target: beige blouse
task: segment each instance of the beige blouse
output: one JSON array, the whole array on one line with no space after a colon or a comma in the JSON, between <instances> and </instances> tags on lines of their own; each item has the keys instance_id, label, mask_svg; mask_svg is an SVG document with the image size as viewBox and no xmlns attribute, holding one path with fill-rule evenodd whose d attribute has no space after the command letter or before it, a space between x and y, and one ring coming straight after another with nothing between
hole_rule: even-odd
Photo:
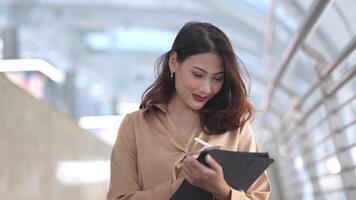
<instances>
[{"instance_id":1,"label":"beige blouse","mask_svg":"<svg viewBox=\"0 0 356 200\"><path fill-rule=\"evenodd\" d=\"M254 152L259 151L254 139L250 124L246 123L245 126L234 131L229 131L220 135L208 135L200 130L196 130L192 131L191 136L188 140L183 138L178 132L173 122L167 114L167 104L157 104L158 112L152 117L147 118L143 116L143 109L127 115L123 120L119 129L118 136L111 155L111 176L109 190L107 197L108 200L169 200L182 182L183 178L177 178L180 168L181 162L187 154L199 151L203 146L194 142L193 138L198 137L211 144L219 146L226 150L237 151L245 151ZM232 189L231 200L249 199L268 199L271 188L266 172L264 172L249 189L246 193Z\"/></svg>"}]
</instances>

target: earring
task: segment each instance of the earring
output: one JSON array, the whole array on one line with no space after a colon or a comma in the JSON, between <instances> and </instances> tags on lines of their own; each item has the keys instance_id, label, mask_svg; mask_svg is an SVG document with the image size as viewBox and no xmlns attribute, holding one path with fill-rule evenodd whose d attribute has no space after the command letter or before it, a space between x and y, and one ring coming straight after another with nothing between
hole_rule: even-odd
<instances>
[{"instance_id":1,"label":"earring","mask_svg":"<svg viewBox=\"0 0 356 200\"><path fill-rule=\"evenodd\" d=\"M174 72L171 72L171 73L170 77L173 78L174 74Z\"/></svg>"}]
</instances>

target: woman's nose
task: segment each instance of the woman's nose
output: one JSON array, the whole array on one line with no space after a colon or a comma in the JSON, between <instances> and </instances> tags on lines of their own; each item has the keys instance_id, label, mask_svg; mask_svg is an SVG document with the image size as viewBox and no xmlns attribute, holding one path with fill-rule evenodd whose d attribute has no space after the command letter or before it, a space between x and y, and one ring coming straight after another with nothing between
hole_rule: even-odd
<instances>
[{"instance_id":1,"label":"woman's nose","mask_svg":"<svg viewBox=\"0 0 356 200\"><path fill-rule=\"evenodd\" d=\"M201 92L205 95L207 95L211 93L212 91L212 85L210 80L205 80L201 83L200 88Z\"/></svg>"}]
</instances>

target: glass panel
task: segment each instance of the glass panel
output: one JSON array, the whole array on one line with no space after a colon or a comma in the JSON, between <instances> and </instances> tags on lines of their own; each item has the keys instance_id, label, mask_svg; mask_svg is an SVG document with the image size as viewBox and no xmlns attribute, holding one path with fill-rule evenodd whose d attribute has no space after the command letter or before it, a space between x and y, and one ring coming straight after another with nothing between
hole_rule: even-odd
<instances>
[{"instance_id":1,"label":"glass panel","mask_svg":"<svg viewBox=\"0 0 356 200\"><path fill-rule=\"evenodd\" d=\"M346 193L338 191L337 192L331 191L333 192L322 194L322 196L323 198L329 200L347 200L347 198Z\"/></svg>"},{"instance_id":2,"label":"glass panel","mask_svg":"<svg viewBox=\"0 0 356 200\"><path fill-rule=\"evenodd\" d=\"M353 146L350 150L350 152L352 159L354 165L356 165L356 146Z\"/></svg>"},{"instance_id":3,"label":"glass panel","mask_svg":"<svg viewBox=\"0 0 356 200\"><path fill-rule=\"evenodd\" d=\"M329 6L325 12L318 21L318 25L314 32L308 37L307 44L309 44L309 42L313 43L313 47L318 51L322 53L326 58L334 58L347 44L350 40L352 35L348 32L342 20L337 13L334 6ZM319 47L314 45L316 40L320 40ZM333 31L337 29L339 31ZM311 38L316 37L313 39Z\"/></svg>"},{"instance_id":4,"label":"glass panel","mask_svg":"<svg viewBox=\"0 0 356 200\"><path fill-rule=\"evenodd\" d=\"M0 59L3 59L3 55L4 51L3 53L4 49L4 41L0 35Z\"/></svg>"},{"instance_id":5,"label":"glass panel","mask_svg":"<svg viewBox=\"0 0 356 200\"><path fill-rule=\"evenodd\" d=\"M274 96L273 99L274 102L272 103L274 108L280 113L286 113L288 112L290 107L291 107L291 98L284 92L281 89L277 88Z\"/></svg>"},{"instance_id":6,"label":"glass panel","mask_svg":"<svg viewBox=\"0 0 356 200\"><path fill-rule=\"evenodd\" d=\"M351 110L351 105L346 105L348 106L344 106L340 111L339 109L339 113L342 119L342 124L339 124L338 127L342 127L350 123L356 119L352 109Z\"/></svg>"},{"instance_id":7,"label":"glass panel","mask_svg":"<svg viewBox=\"0 0 356 200\"><path fill-rule=\"evenodd\" d=\"M350 27L353 33L356 33L356 25L354 22L354 20L356 16L354 10L356 10L356 4L354 3L352 3L348 0L339 0L333 2L339 7L340 11L346 20L347 23Z\"/></svg>"},{"instance_id":8,"label":"glass panel","mask_svg":"<svg viewBox=\"0 0 356 200\"><path fill-rule=\"evenodd\" d=\"M294 91L301 96L302 95L306 93L306 92L310 87L311 83L316 82L314 81L318 79L315 68L315 61L316 60L312 59L303 52L298 52L296 56L293 59L285 74L282 79L282 84L286 86Z\"/></svg>"},{"instance_id":9,"label":"glass panel","mask_svg":"<svg viewBox=\"0 0 356 200\"><path fill-rule=\"evenodd\" d=\"M323 95L322 89L318 88L310 95L309 95L307 99L303 102L302 107L303 112L308 112L314 105L322 99ZM321 104L317 105L316 106L320 106L317 108L323 110L324 107L323 104L319 105Z\"/></svg>"},{"instance_id":10,"label":"glass panel","mask_svg":"<svg viewBox=\"0 0 356 200\"><path fill-rule=\"evenodd\" d=\"M320 178L319 180L319 184L321 189L321 193L322 193L333 190L337 189L341 189L343 186L343 184L340 176L338 175L334 175L332 176L325 176Z\"/></svg>"},{"instance_id":11,"label":"glass panel","mask_svg":"<svg viewBox=\"0 0 356 200\"><path fill-rule=\"evenodd\" d=\"M320 120L326 116L326 111L324 106L322 105L320 106L312 113L310 115L306 120L305 125L308 127L312 127L316 125Z\"/></svg>"},{"instance_id":12,"label":"glass panel","mask_svg":"<svg viewBox=\"0 0 356 200\"><path fill-rule=\"evenodd\" d=\"M347 73L351 70L356 67L356 51L353 51L353 53L337 66L337 67L331 74L332 80L334 80L334 82L339 80Z\"/></svg>"},{"instance_id":13,"label":"glass panel","mask_svg":"<svg viewBox=\"0 0 356 200\"><path fill-rule=\"evenodd\" d=\"M325 159L325 156L328 156L335 152L335 147L331 138L324 143L325 144L320 144L316 146L314 150L315 152L316 157L315 158L316 160Z\"/></svg>"}]
</instances>

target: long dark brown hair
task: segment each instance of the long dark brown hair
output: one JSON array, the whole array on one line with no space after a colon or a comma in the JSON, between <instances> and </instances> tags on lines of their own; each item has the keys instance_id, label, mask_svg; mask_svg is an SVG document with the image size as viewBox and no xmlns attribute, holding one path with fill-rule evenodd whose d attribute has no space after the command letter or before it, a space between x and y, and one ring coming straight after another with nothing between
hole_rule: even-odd
<instances>
[{"instance_id":1,"label":"long dark brown hair","mask_svg":"<svg viewBox=\"0 0 356 200\"><path fill-rule=\"evenodd\" d=\"M253 117L255 112L253 107L247 98L248 91L244 82L244 78L248 77L246 70L244 70L245 74L242 73L243 65L235 54L228 38L220 29L210 23L194 22L187 22L178 33L170 50L161 56L156 64L156 73L158 77L154 83L143 93L140 108L145 109L145 113L150 113L154 111L154 104L161 103L168 103L170 99L176 92L174 78L170 77L169 60L171 52L177 52L177 62L181 63L190 56L197 54L213 52L220 56L223 63L224 71L224 80L222 88L213 98L209 100L199 112L201 128L208 134L221 134L227 131L234 130L242 126Z\"/></svg>"}]
</instances>

